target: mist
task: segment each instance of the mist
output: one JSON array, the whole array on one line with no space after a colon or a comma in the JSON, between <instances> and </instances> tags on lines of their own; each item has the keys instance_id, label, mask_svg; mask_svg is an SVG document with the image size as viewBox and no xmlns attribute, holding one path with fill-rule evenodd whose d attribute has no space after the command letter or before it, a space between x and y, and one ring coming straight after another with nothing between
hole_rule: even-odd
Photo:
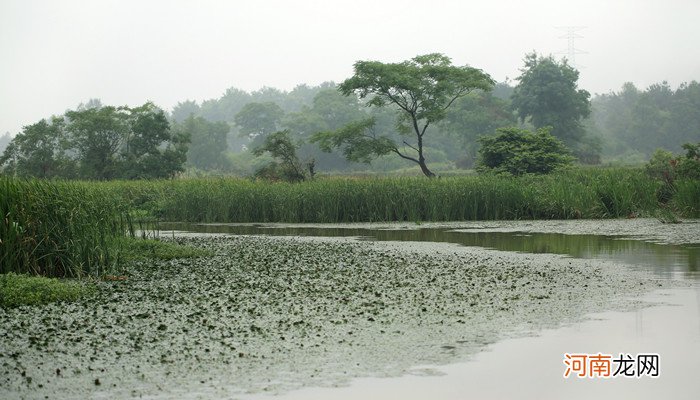
<instances>
[{"instance_id":1,"label":"mist","mask_svg":"<svg viewBox=\"0 0 700 400\"><path fill-rule=\"evenodd\" d=\"M168 111L185 99L200 101L219 97L230 87L253 91L267 86L289 91L299 84L317 85L326 81L340 82L352 74L352 65L358 60L400 61L421 54L439 52L451 57L455 64L481 68L499 82L518 77L524 55L530 51L562 57L568 55L565 27L585 27L578 31L576 65L581 72L580 86L594 94L619 90L626 81L642 89L666 79L672 86L700 77L700 57L691 38L700 36L694 18L700 10L699 2L675 0L662 3L650 1L535 1L526 3L506 0L480 3L453 1L427 3L414 1L341 1L335 2L309 1L290 2L269 0L252 2L118 1L83 2L75 1L3 1L0 5L0 53L4 55L0 76L0 133L18 134L22 127L51 115L60 114L91 98L99 98L106 104L137 106L149 100Z\"/></svg>"}]
</instances>

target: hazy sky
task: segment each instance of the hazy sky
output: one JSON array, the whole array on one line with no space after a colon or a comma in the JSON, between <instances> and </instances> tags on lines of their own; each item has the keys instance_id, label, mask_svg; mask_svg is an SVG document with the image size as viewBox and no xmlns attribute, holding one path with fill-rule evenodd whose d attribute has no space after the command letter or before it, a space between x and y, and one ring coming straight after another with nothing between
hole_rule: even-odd
<instances>
[{"instance_id":1,"label":"hazy sky","mask_svg":"<svg viewBox=\"0 0 700 400\"><path fill-rule=\"evenodd\" d=\"M566 32L556 27L583 26L575 46L587 53L575 56L581 71L580 86L594 93L608 93L629 80L641 88L666 79L675 87L683 81L700 80L700 0L463 0L459 1L367 0L341 1L328 0L182 1L163 0L75 1L0 0L0 133L21 131L21 127L53 114L60 114L93 97L111 105L138 105L150 100L169 111L178 101L219 98L229 86L251 91L266 86L289 90L301 82L313 85L330 80L338 82L352 75L352 64L358 60L401 61L423 53L440 52L452 58L454 63L481 68L498 81L517 77L525 54L533 50L543 54L567 53Z\"/></svg>"}]
</instances>

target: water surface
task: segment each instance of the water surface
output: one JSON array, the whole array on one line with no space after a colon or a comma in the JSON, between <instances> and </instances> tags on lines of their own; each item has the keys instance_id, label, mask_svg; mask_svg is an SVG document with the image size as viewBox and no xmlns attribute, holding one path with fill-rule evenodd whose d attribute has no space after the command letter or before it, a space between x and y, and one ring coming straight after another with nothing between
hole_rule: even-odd
<instances>
[{"instance_id":1,"label":"water surface","mask_svg":"<svg viewBox=\"0 0 700 400\"><path fill-rule=\"evenodd\" d=\"M390 229L320 227L316 226L310 227L288 226L281 224L210 224L164 223L159 226L163 235L169 230L174 230L201 233L222 233L234 235L307 236L326 237L355 237L359 240L382 241L407 241L449 243L506 251L540 254L545 253L565 255L576 258L608 260L622 262L641 269L651 271L659 276L681 279L700 279L700 244L670 245L638 240L630 236L580 235L554 233L496 232L472 231L465 229L442 228Z\"/></svg>"}]
</instances>

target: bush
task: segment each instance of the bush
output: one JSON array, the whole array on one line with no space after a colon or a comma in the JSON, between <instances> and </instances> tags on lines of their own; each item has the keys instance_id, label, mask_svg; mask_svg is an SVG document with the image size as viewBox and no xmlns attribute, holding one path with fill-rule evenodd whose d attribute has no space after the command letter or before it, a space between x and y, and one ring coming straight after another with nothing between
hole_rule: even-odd
<instances>
[{"instance_id":1,"label":"bush","mask_svg":"<svg viewBox=\"0 0 700 400\"><path fill-rule=\"evenodd\" d=\"M646 172L652 177L660 180L666 183L672 183L675 178L675 168L677 161L673 154L669 151L662 149L657 149L645 167Z\"/></svg>"},{"instance_id":2,"label":"bush","mask_svg":"<svg viewBox=\"0 0 700 400\"><path fill-rule=\"evenodd\" d=\"M314 161L311 160L303 165L299 159L296 152L301 143L294 143L289 135L289 131L286 130L273 133L266 137L263 144L253 150L253 155L260 156L268 152L276 160L256 171L255 177L268 180L281 180L289 182L299 182L309 178L313 178L314 172Z\"/></svg>"},{"instance_id":3,"label":"bush","mask_svg":"<svg viewBox=\"0 0 700 400\"><path fill-rule=\"evenodd\" d=\"M573 162L574 158L564 144L550 133L550 128L542 128L534 132L513 127L498 129L496 135L478 138L481 145L477 170L481 172L486 171L505 172L515 175L521 175L526 173L545 174L561 167L569 165Z\"/></svg>"},{"instance_id":4,"label":"bush","mask_svg":"<svg viewBox=\"0 0 700 400\"><path fill-rule=\"evenodd\" d=\"M686 151L685 157L678 157L677 172L679 177L689 179L700 180L700 143L696 144L687 143L682 146Z\"/></svg>"},{"instance_id":5,"label":"bush","mask_svg":"<svg viewBox=\"0 0 700 400\"><path fill-rule=\"evenodd\" d=\"M679 187L683 188L680 203L676 201L676 205L687 209L683 211L685 214L692 215L697 212L697 207L693 201L688 201L696 194L693 188L697 187L696 183L700 178L700 143L696 145L687 143L682 146L686 151L685 155L674 156L671 152L658 148L645 167L646 172L653 178L661 181L662 185L657 192L657 198L658 202L664 205L675 199L678 193Z\"/></svg>"}]
</instances>

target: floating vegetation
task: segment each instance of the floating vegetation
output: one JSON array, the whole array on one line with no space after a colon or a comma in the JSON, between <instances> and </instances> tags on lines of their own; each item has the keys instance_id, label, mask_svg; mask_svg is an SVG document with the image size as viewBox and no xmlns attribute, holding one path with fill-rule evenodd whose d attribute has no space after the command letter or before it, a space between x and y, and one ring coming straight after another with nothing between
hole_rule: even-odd
<instances>
[{"instance_id":1,"label":"floating vegetation","mask_svg":"<svg viewBox=\"0 0 700 400\"><path fill-rule=\"evenodd\" d=\"M11 272L4 274L0 274L0 307L14 307L22 305L39 305L57 301L74 301L87 294L91 293L93 289L92 285L88 282L84 282L61 280L54 278L20 275Z\"/></svg>"},{"instance_id":2,"label":"floating vegetation","mask_svg":"<svg viewBox=\"0 0 700 400\"><path fill-rule=\"evenodd\" d=\"M197 392L204 397L227 397L243 392L286 390L304 385L334 385L356 376L394 376L417 364L449 362L464 358L496 340L530 330L574 320L587 313L626 304L619 299L659 286L658 281L601 263L546 255L531 255L462 248L438 244L349 242L331 239L246 237L175 238L177 242L206 250L211 256L168 260L134 260L124 273L128 280L97 280L95 293L71 303L56 303L30 308L0 310L0 397L37 396L58 398L152 396L177 397Z\"/></svg>"}]
</instances>

